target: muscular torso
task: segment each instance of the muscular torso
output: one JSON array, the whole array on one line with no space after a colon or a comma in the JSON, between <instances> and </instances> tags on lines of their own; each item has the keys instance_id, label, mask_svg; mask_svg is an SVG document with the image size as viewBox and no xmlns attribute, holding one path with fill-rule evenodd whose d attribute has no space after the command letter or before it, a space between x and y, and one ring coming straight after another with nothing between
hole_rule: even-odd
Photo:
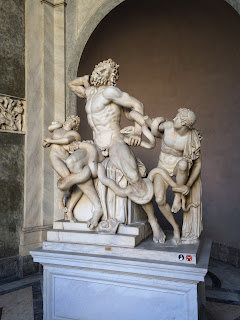
<instances>
[{"instance_id":1,"label":"muscular torso","mask_svg":"<svg viewBox=\"0 0 240 320\"><path fill-rule=\"evenodd\" d=\"M120 130L121 130L120 126L121 108L116 104L108 100L103 96L103 91L106 89L98 89L91 87L86 90L87 101L85 109L87 114L88 122L90 126L93 131L93 138L96 145L102 149L109 147L113 138L121 136Z\"/></svg>"},{"instance_id":2,"label":"muscular torso","mask_svg":"<svg viewBox=\"0 0 240 320\"><path fill-rule=\"evenodd\" d=\"M63 145L53 144L51 146L50 153L50 157L52 156L56 156L62 160L66 160L69 155L69 152L64 149L66 148L67 150L67 145ZM68 131L65 130L61 128L54 131L52 135L52 139L60 139L64 137L64 136Z\"/></svg>"},{"instance_id":3,"label":"muscular torso","mask_svg":"<svg viewBox=\"0 0 240 320\"><path fill-rule=\"evenodd\" d=\"M176 151L179 155L182 155L187 141L187 135L182 136L178 134L179 133L175 130L174 129L172 122L169 121L169 122L166 128L165 129L163 139L164 144L165 144L169 151L170 154L172 149L172 155L176 155Z\"/></svg>"},{"instance_id":4,"label":"muscular torso","mask_svg":"<svg viewBox=\"0 0 240 320\"><path fill-rule=\"evenodd\" d=\"M187 142L187 135L183 136L179 135L179 133L174 129L173 124L170 120L169 122L165 124L164 133L163 139L161 147L161 151L159 157L158 167L164 168L172 177L174 174L174 170L178 161L182 159L183 154L186 142Z\"/></svg>"}]
</instances>

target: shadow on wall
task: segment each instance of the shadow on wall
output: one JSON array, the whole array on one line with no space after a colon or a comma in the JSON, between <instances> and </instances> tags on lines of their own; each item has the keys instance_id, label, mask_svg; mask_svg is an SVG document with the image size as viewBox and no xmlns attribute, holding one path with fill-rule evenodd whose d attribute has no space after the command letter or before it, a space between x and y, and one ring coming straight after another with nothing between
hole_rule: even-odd
<instances>
[{"instance_id":1,"label":"shadow on wall","mask_svg":"<svg viewBox=\"0 0 240 320\"><path fill-rule=\"evenodd\" d=\"M193 110L197 116L196 128L199 129L204 138L202 142L203 164L202 174L203 186L203 214L205 234L215 242L224 244L240 249L239 232L240 217L238 211L240 169L239 165L240 153L238 146L240 136L239 132L240 70L239 58L240 54L239 36L240 32L240 18L237 12L223 0L205 0L199 1L183 0L163 1L152 0L149 6L142 0L125 1L106 16L95 30L87 43L80 62L78 75L90 74L96 63L110 57L120 64L120 79L118 85L120 89L129 93L144 103L145 111L150 117L163 116L170 119L174 117L179 107L187 107ZM146 165L149 170L156 166L160 149L160 141L154 150L149 151L137 148L133 151ZM91 139L91 131L87 124L83 100L78 99L78 113L82 119L80 133L83 139ZM165 228L169 228L165 220L159 213L161 225ZM181 214L176 218L181 222ZM126 120L123 125L128 124Z\"/></svg>"}]
</instances>

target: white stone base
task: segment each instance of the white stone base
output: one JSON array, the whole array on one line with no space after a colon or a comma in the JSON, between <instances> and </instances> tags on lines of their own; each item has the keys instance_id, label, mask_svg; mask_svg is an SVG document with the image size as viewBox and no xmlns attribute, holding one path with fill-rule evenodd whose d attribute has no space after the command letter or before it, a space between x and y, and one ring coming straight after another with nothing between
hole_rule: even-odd
<instances>
[{"instance_id":1,"label":"white stone base","mask_svg":"<svg viewBox=\"0 0 240 320\"><path fill-rule=\"evenodd\" d=\"M44 306L44 320L64 319L109 320L135 319L140 320L168 320L173 319L178 320L191 320L204 319L201 310L204 310L205 297L204 290L204 278L207 272L211 243L210 241L204 241L201 247L197 264L167 263L154 260L152 255L148 258L123 258L115 253L115 257L102 254L82 253L37 249L31 252L35 262L43 263L44 271L44 284L43 288ZM148 250L147 242L144 250Z\"/></svg>"},{"instance_id":2,"label":"white stone base","mask_svg":"<svg viewBox=\"0 0 240 320\"><path fill-rule=\"evenodd\" d=\"M148 222L139 223L135 223L128 225L119 225L117 233L113 235L109 234L100 234L95 230L89 230L86 222L81 222L71 223L63 220L61 221L54 222L53 226L53 230L47 232L47 241L53 242L85 244L91 244L109 246L132 247L137 246L140 242L148 237L152 232L151 228Z\"/></svg>"},{"instance_id":3,"label":"white stone base","mask_svg":"<svg viewBox=\"0 0 240 320\"><path fill-rule=\"evenodd\" d=\"M176 245L174 241L172 232L165 232L167 235L167 239L164 244L154 243L152 239L152 235L148 237L145 241L142 241L136 248L132 248L128 245L140 238L138 235L135 239L133 235L127 235L128 228L131 234L138 229L127 226L122 226L122 230L123 234L107 235L106 241L108 241L109 245L92 245L90 240L94 240L89 235L94 235L96 244L98 238L99 244L106 235L100 235L96 233L85 232L86 240L85 238L86 244L51 241L52 235L53 233L57 238L56 232L50 231L48 233L48 241L43 241L43 249L46 250L57 251L72 252L81 254L90 253L96 255L116 256L124 258L150 259L156 261L171 262L185 264L196 264L200 250L201 243ZM115 244L121 241L121 243L126 242L125 247L116 246ZM72 233L68 233L68 236L71 237ZM115 245L110 245L111 241ZM82 235L80 239L84 239ZM70 240L74 241L74 237Z\"/></svg>"}]
</instances>

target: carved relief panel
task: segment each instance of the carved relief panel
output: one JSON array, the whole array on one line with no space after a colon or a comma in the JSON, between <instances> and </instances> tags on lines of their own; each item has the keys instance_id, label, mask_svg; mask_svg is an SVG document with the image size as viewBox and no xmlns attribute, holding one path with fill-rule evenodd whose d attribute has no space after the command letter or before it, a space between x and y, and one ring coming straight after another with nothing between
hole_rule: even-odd
<instances>
[{"instance_id":1,"label":"carved relief panel","mask_svg":"<svg viewBox=\"0 0 240 320\"><path fill-rule=\"evenodd\" d=\"M24 101L22 100L14 99L10 97L4 96L0 96L0 129L4 130L17 131L22 131L22 127L24 108Z\"/></svg>"}]
</instances>

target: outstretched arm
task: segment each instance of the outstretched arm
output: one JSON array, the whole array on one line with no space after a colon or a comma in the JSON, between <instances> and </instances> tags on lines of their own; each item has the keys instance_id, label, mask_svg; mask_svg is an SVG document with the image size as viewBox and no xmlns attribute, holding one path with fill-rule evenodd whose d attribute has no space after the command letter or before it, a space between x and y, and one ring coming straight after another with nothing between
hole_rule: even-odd
<instances>
[{"instance_id":1,"label":"outstretched arm","mask_svg":"<svg viewBox=\"0 0 240 320\"><path fill-rule=\"evenodd\" d=\"M71 90L78 96L81 98L85 98L86 97L85 90L90 86L89 81L89 75L84 75L86 76L76 78L75 80L71 81L68 85Z\"/></svg>"},{"instance_id":2,"label":"outstretched arm","mask_svg":"<svg viewBox=\"0 0 240 320\"><path fill-rule=\"evenodd\" d=\"M59 139L55 139L49 138L44 139L44 144L50 146L51 144L66 145L67 145L75 141L80 141L81 139L81 138L78 132L74 131L71 131L64 135L65 136Z\"/></svg>"}]
</instances>

